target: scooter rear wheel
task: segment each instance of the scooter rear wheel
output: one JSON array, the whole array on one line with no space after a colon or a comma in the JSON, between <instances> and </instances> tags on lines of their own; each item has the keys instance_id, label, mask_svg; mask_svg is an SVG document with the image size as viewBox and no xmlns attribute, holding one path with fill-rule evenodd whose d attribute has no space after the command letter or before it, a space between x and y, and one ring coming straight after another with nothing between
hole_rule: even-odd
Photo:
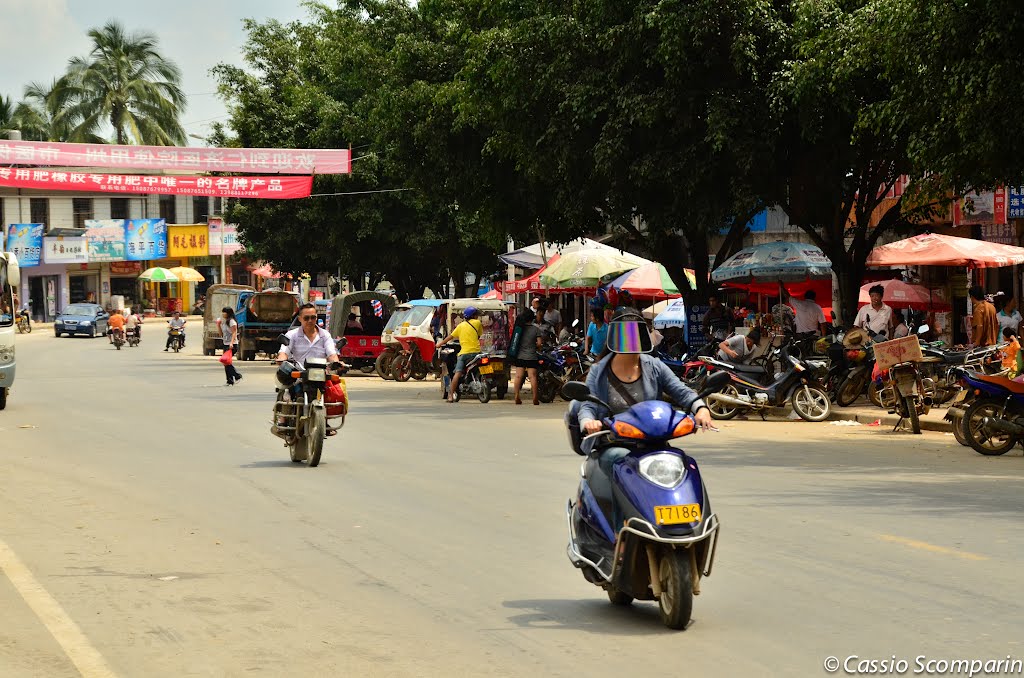
<instances>
[{"instance_id":1,"label":"scooter rear wheel","mask_svg":"<svg viewBox=\"0 0 1024 678\"><path fill-rule=\"evenodd\" d=\"M739 408L719 402L709 398L708 401L708 407L714 419L719 420L728 420L736 417L739 413ZM735 398L739 398L739 393L735 386L728 384L719 390L719 393Z\"/></svg>"}]
</instances>

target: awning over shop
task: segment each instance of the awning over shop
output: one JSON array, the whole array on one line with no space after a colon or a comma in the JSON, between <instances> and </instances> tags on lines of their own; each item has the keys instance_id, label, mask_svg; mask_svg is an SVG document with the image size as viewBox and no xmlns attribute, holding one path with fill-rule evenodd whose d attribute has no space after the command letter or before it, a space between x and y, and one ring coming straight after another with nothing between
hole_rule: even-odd
<instances>
[{"instance_id":1,"label":"awning over shop","mask_svg":"<svg viewBox=\"0 0 1024 678\"><path fill-rule=\"evenodd\" d=\"M936 234L923 234L874 248L867 259L867 266L874 267L908 266L912 265L925 266L960 266L970 268L981 268L998 267L1024 264L1024 248L979 240Z\"/></svg>"}]
</instances>

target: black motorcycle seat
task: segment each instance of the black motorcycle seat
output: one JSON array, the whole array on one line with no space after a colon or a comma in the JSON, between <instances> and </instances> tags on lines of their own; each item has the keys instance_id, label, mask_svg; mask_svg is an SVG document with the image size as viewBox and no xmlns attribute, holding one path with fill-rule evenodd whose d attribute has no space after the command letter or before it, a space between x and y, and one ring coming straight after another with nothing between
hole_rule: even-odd
<instances>
[{"instance_id":1,"label":"black motorcycle seat","mask_svg":"<svg viewBox=\"0 0 1024 678\"><path fill-rule=\"evenodd\" d=\"M970 351L950 352L952 351L930 350L927 349L923 352L927 355L931 355L942 358L946 363L963 363Z\"/></svg>"},{"instance_id":2,"label":"black motorcycle seat","mask_svg":"<svg viewBox=\"0 0 1024 678\"><path fill-rule=\"evenodd\" d=\"M733 365L735 371L750 374L766 374L766 370L762 367L758 366L738 364Z\"/></svg>"}]
</instances>

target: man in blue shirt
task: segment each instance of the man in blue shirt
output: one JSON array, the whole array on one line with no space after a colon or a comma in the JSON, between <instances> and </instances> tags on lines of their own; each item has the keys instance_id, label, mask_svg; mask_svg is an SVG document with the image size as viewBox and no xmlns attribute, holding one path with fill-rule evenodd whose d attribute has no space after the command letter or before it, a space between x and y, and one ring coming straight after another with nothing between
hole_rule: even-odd
<instances>
[{"instance_id":1,"label":"man in blue shirt","mask_svg":"<svg viewBox=\"0 0 1024 678\"><path fill-rule=\"evenodd\" d=\"M607 325L604 321L604 315L601 309L591 309L591 315L592 321L588 327L585 344L587 352L594 355L601 355L605 349L608 329Z\"/></svg>"}]
</instances>

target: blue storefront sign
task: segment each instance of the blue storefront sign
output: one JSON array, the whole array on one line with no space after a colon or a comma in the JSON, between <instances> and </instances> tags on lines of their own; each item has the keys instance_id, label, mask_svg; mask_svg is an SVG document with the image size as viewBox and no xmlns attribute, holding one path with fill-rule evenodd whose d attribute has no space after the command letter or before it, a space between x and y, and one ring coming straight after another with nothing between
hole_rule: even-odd
<instances>
[{"instance_id":1,"label":"blue storefront sign","mask_svg":"<svg viewBox=\"0 0 1024 678\"><path fill-rule=\"evenodd\" d=\"M134 219L128 221L126 232L126 250L125 254L128 261L137 261L167 258L167 227L164 219Z\"/></svg>"},{"instance_id":2,"label":"blue storefront sign","mask_svg":"<svg viewBox=\"0 0 1024 678\"><path fill-rule=\"evenodd\" d=\"M1008 218L1013 219L1024 218L1024 186L1012 186L1007 188L1009 204L1008 205Z\"/></svg>"},{"instance_id":3,"label":"blue storefront sign","mask_svg":"<svg viewBox=\"0 0 1024 678\"><path fill-rule=\"evenodd\" d=\"M8 231L6 250L15 254L21 267L34 267L40 265L42 249L44 224L10 224Z\"/></svg>"}]
</instances>

